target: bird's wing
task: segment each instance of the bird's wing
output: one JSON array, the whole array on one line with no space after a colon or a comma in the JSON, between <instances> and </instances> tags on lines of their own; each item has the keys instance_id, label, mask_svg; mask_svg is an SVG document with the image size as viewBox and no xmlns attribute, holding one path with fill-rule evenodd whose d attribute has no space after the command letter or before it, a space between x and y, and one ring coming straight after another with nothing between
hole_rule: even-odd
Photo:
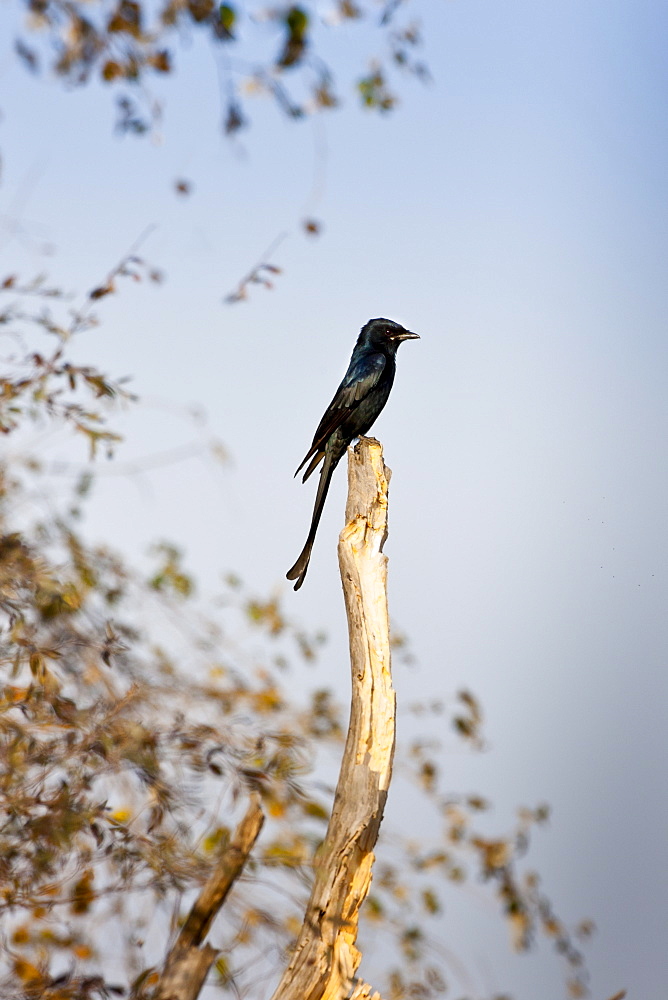
<instances>
[{"instance_id":1,"label":"bird's wing","mask_svg":"<svg viewBox=\"0 0 668 1000\"><path fill-rule=\"evenodd\" d=\"M312 463L304 479L312 472L324 455L324 449L326 442L331 435L379 382L386 364L385 356L381 353L368 354L351 364L333 399L324 414L315 433L311 448L296 471L295 476L311 457L321 453L314 463Z\"/></svg>"},{"instance_id":2,"label":"bird's wing","mask_svg":"<svg viewBox=\"0 0 668 1000\"><path fill-rule=\"evenodd\" d=\"M378 384L386 364L385 356L379 352L366 356L350 367L318 426L312 444L319 447L373 389Z\"/></svg>"}]
</instances>

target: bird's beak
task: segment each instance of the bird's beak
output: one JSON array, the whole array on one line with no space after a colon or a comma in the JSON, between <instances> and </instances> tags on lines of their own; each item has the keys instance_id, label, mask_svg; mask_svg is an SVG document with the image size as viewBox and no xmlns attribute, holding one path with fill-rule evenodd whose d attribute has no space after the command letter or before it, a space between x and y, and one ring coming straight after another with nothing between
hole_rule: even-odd
<instances>
[{"instance_id":1,"label":"bird's beak","mask_svg":"<svg viewBox=\"0 0 668 1000\"><path fill-rule=\"evenodd\" d=\"M419 335L413 332L405 330L401 333L395 334L391 339L401 341L412 339L420 339Z\"/></svg>"}]
</instances>

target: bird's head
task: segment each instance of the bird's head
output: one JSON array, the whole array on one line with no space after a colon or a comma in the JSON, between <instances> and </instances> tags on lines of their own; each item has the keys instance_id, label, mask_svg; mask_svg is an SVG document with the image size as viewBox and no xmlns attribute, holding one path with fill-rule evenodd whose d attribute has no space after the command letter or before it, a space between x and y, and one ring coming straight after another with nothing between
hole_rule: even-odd
<instances>
[{"instance_id":1,"label":"bird's head","mask_svg":"<svg viewBox=\"0 0 668 1000\"><path fill-rule=\"evenodd\" d=\"M370 319L361 330L359 341L368 343L373 346L380 348L396 350L402 341L412 339L420 339L418 334L411 332L399 324L391 320L383 318Z\"/></svg>"}]
</instances>

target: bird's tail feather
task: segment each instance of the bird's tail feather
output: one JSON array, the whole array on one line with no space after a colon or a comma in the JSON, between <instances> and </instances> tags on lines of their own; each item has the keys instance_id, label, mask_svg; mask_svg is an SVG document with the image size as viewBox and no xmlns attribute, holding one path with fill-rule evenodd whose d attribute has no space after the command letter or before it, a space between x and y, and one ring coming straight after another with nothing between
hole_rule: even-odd
<instances>
[{"instance_id":1,"label":"bird's tail feather","mask_svg":"<svg viewBox=\"0 0 668 1000\"><path fill-rule=\"evenodd\" d=\"M307 469L302 478L302 483L305 482L325 456L325 449L320 450L316 447L313 447L305 457L293 476L296 477L309 459L312 459Z\"/></svg>"},{"instance_id":2,"label":"bird's tail feather","mask_svg":"<svg viewBox=\"0 0 668 1000\"><path fill-rule=\"evenodd\" d=\"M306 470L302 478L302 483L305 483L306 481L316 468L319 463L324 459L325 455L325 450L321 450L316 453L313 458Z\"/></svg>"},{"instance_id":3,"label":"bird's tail feather","mask_svg":"<svg viewBox=\"0 0 668 1000\"><path fill-rule=\"evenodd\" d=\"M313 544L313 540L310 535L298 559L294 565L286 575L287 579L296 581L294 588L295 592L302 586L308 567Z\"/></svg>"},{"instance_id":4,"label":"bird's tail feather","mask_svg":"<svg viewBox=\"0 0 668 1000\"><path fill-rule=\"evenodd\" d=\"M320 478L315 500L310 530L304 547L298 559L286 575L287 579L296 581L294 588L295 592L300 588L306 575L310 559L311 552L327 494L332 475L340 457L331 454L325 454L325 461L321 469ZM309 468L308 473L314 470Z\"/></svg>"}]
</instances>

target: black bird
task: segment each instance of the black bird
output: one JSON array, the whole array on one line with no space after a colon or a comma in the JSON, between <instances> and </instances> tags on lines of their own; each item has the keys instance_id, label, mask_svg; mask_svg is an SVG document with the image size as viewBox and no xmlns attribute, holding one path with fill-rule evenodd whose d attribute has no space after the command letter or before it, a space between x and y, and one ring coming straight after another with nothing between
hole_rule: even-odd
<instances>
[{"instance_id":1,"label":"black bird","mask_svg":"<svg viewBox=\"0 0 668 1000\"><path fill-rule=\"evenodd\" d=\"M396 367L396 352L401 341L420 338L394 321L378 317L367 322L361 331L352 354L347 372L318 426L311 447L295 474L310 460L301 482L305 482L323 459L310 530L304 547L297 561L286 575L289 580L296 580L294 589L299 590L305 578L317 529L333 472L352 440L367 433L386 403L393 383Z\"/></svg>"}]
</instances>

